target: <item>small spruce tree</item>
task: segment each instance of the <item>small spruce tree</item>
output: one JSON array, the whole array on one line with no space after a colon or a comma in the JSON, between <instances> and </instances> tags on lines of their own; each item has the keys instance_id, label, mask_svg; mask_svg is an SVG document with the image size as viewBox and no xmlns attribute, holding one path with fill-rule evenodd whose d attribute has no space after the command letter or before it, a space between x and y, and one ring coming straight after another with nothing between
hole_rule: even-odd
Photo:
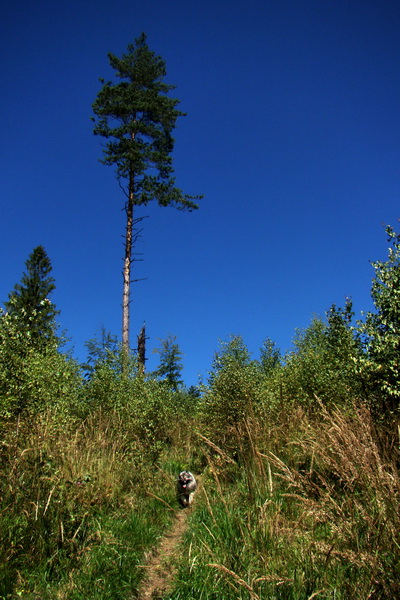
<instances>
[{"instance_id":1,"label":"small spruce tree","mask_svg":"<svg viewBox=\"0 0 400 600\"><path fill-rule=\"evenodd\" d=\"M47 342L56 340L55 331L55 317L60 313L56 309L55 305L51 302L50 297L55 288L55 280L50 274L52 270L51 262L43 246L39 245L33 250L26 262L26 270L21 279L21 283L15 285L14 289L9 295L9 299L5 304L8 314L18 321L20 329L24 332L26 339L36 346L45 346Z\"/></svg>"},{"instance_id":2,"label":"small spruce tree","mask_svg":"<svg viewBox=\"0 0 400 600\"><path fill-rule=\"evenodd\" d=\"M155 373L156 376L167 383L176 392L183 383L181 376L183 365L181 360L183 356L176 341L176 336L168 335L166 339L160 340L161 344L161 347L152 351L160 355L160 361L159 366Z\"/></svg>"},{"instance_id":3,"label":"small spruce tree","mask_svg":"<svg viewBox=\"0 0 400 600\"><path fill-rule=\"evenodd\" d=\"M269 338L266 338L260 350L260 361L262 369L265 374L269 374L275 369L281 365L281 352L276 346L275 342Z\"/></svg>"},{"instance_id":4,"label":"small spruce tree","mask_svg":"<svg viewBox=\"0 0 400 600\"><path fill-rule=\"evenodd\" d=\"M117 337L103 327L102 326L99 336L89 340L84 344L87 349L87 363L82 365L86 372L87 377L91 377L97 369L106 365L114 367L115 370L118 370L119 356L119 350Z\"/></svg>"}]
</instances>

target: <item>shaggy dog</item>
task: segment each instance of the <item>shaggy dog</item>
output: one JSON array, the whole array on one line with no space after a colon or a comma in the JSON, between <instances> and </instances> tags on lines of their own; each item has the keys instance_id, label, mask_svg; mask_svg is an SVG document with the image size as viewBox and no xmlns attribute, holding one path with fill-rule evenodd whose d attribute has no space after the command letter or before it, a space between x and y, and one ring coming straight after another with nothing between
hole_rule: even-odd
<instances>
[{"instance_id":1,"label":"shaggy dog","mask_svg":"<svg viewBox=\"0 0 400 600\"><path fill-rule=\"evenodd\" d=\"M193 495L197 488L197 483L193 474L187 471L182 471L179 475L177 481L177 497L179 502L183 507L187 507L191 504L193 499Z\"/></svg>"}]
</instances>

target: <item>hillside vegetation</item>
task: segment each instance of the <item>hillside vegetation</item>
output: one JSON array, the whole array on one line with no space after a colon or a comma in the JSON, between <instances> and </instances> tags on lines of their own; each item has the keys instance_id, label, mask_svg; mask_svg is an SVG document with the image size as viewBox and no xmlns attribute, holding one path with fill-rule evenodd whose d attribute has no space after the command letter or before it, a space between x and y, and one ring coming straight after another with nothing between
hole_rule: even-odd
<instances>
[{"instance_id":1,"label":"hillside vegetation","mask_svg":"<svg viewBox=\"0 0 400 600\"><path fill-rule=\"evenodd\" d=\"M307 329L296 333L292 351L283 357L270 339L265 340L258 360L252 359L242 338L234 336L219 346L206 384L190 390L141 371L134 356L128 367L118 348L92 354L90 367L85 374L73 359L61 353L59 340L50 333L45 340L28 343L30 322L16 310L1 314L0 326L0 599L110 600L136 598L145 570L145 556L170 528L178 507L173 481L180 470L191 469L201 482L176 561L173 588L163 599L338 600L391 600L400 597L400 537L399 422L400 239L388 228L390 244L388 261L374 263L375 275L371 288L376 312L366 315L362 323L354 323L350 300L343 308L331 307L324 319L315 318Z\"/></svg>"}]
</instances>

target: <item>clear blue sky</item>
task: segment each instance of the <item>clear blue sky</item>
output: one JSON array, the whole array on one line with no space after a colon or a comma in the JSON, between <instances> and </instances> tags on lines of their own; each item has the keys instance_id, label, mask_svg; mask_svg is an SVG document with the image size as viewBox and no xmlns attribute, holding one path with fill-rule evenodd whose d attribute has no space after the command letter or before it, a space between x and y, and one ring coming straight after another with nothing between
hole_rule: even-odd
<instances>
[{"instance_id":1,"label":"clear blue sky","mask_svg":"<svg viewBox=\"0 0 400 600\"><path fill-rule=\"evenodd\" d=\"M370 308L371 260L385 257L387 246L384 223L400 228L400 3L396 0L266 0L206 1L127 0L24 0L1 3L0 36L1 58L1 141L0 302L4 302L24 271L27 258L35 246L43 244L51 260L57 288L52 297L61 313L59 323L69 336L77 359L85 359L84 341L94 337L102 327L120 336L124 221L123 198L111 167L100 165L101 141L92 134L91 106L100 88L99 77L112 77L106 53L120 54L145 30L150 47L167 61L167 82L177 85L175 93L188 116L178 122L174 159L177 184L188 194L205 194L199 212L183 213L171 208L147 207L137 215L147 217L138 250L145 260L136 264L134 276L149 278L133 285L131 338L134 343L143 321L147 322L149 369L156 367L158 357L150 352L169 334L175 335L184 355L184 379L190 385L209 370L219 339L226 340L230 334L241 334L255 358L265 337L274 339L283 352L290 348L295 329L307 327L314 313L321 315L334 303L343 307L346 296L352 296L357 314Z\"/></svg>"}]
</instances>

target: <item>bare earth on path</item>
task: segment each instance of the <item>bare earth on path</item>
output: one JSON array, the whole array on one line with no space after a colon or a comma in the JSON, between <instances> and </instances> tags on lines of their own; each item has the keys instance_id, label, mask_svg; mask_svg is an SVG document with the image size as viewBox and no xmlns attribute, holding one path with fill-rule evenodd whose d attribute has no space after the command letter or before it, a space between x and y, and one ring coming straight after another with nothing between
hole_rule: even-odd
<instances>
[{"instance_id":1,"label":"bare earth on path","mask_svg":"<svg viewBox=\"0 0 400 600\"><path fill-rule=\"evenodd\" d=\"M169 590L171 584L175 574L175 570L172 559L176 556L179 544L187 527L187 518L189 513L189 509L182 509L177 511L174 523L171 530L161 539L159 545L153 550L146 563L143 567L146 571L145 577L139 589L138 600L159 600L163 598Z\"/></svg>"}]
</instances>

